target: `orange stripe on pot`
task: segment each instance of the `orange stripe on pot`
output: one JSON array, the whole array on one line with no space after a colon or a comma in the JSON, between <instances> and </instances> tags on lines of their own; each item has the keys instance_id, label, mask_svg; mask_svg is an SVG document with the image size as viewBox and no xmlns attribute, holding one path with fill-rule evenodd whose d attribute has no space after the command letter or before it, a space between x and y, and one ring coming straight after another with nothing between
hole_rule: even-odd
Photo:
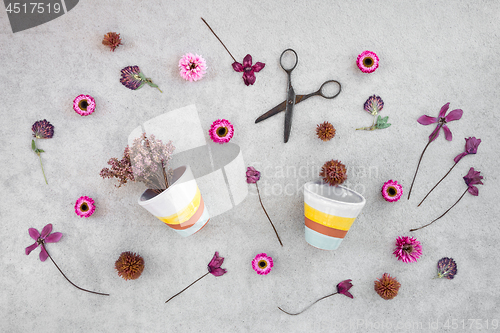
<instances>
[{"instance_id":1,"label":"orange stripe on pot","mask_svg":"<svg viewBox=\"0 0 500 333\"><path fill-rule=\"evenodd\" d=\"M198 187L196 193L192 201L184 208L176 213L166 217L156 217L170 226L175 225L179 225L187 222L199 209L201 200L202 200L200 191Z\"/></svg>"},{"instance_id":2,"label":"orange stripe on pot","mask_svg":"<svg viewBox=\"0 0 500 333\"><path fill-rule=\"evenodd\" d=\"M202 215L204 211L204 203L203 198L201 198L200 205L198 209L194 215L187 221L180 224L166 224L170 227L177 230L182 230L187 229L194 225L199 220Z\"/></svg>"},{"instance_id":3,"label":"orange stripe on pot","mask_svg":"<svg viewBox=\"0 0 500 333\"><path fill-rule=\"evenodd\" d=\"M344 238L347 233L347 231L328 227L313 221L305 217L305 226L317 232L327 236L339 238Z\"/></svg>"}]
</instances>

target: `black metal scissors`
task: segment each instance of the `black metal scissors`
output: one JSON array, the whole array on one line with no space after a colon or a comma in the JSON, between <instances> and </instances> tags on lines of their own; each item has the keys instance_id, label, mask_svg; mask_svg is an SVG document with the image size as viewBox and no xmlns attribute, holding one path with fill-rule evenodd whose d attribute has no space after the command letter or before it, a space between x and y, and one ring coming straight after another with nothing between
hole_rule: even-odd
<instances>
[{"instance_id":1,"label":"black metal scissors","mask_svg":"<svg viewBox=\"0 0 500 333\"><path fill-rule=\"evenodd\" d=\"M286 100L262 115L256 119L255 123L258 123L283 111L286 111L285 115L284 138L285 144L288 140L290 135L293 111L293 106L313 96L320 96L327 99L332 99L338 96L341 91L341 84L335 80L329 80L323 83L317 91L306 95L296 95L291 83L291 74L298 62L298 57L296 53L293 49L287 49L280 55L280 65L287 74L288 78L287 91L287 98ZM282 59L284 54L289 51L293 52L295 58L295 62L291 68L286 68L283 64ZM323 88L330 83L336 83L338 86L338 92L332 96L325 95L323 92Z\"/></svg>"}]
</instances>

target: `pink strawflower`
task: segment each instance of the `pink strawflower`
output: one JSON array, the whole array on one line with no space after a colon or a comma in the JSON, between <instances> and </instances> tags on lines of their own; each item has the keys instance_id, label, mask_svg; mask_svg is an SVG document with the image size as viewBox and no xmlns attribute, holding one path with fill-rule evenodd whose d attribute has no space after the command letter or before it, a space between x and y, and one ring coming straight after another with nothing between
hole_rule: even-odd
<instances>
[{"instance_id":1,"label":"pink strawflower","mask_svg":"<svg viewBox=\"0 0 500 333\"><path fill-rule=\"evenodd\" d=\"M416 262L422 254L422 247L419 241L412 237L404 236L399 236L396 241L396 247L393 253L397 258L397 259L406 263Z\"/></svg>"},{"instance_id":2,"label":"pink strawflower","mask_svg":"<svg viewBox=\"0 0 500 333\"><path fill-rule=\"evenodd\" d=\"M189 81L195 81L199 80L203 77L206 72L207 68L205 59L198 55L194 55L190 53L186 53L188 54L183 55L179 62L179 66L180 72L181 77Z\"/></svg>"},{"instance_id":3,"label":"pink strawflower","mask_svg":"<svg viewBox=\"0 0 500 333\"><path fill-rule=\"evenodd\" d=\"M86 196L82 196L76 201L75 206L75 211L78 216L87 218L91 216L94 213L95 209L94 200L91 198Z\"/></svg>"},{"instance_id":4,"label":"pink strawflower","mask_svg":"<svg viewBox=\"0 0 500 333\"><path fill-rule=\"evenodd\" d=\"M360 70L365 73L371 73L375 71L378 67L379 63L379 59L377 55L373 52L366 50L359 54L357 58L357 65Z\"/></svg>"},{"instance_id":5,"label":"pink strawflower","mask_svg":"<svg viewBox=\"0 0 500 333\"><path fill-rule=\"evenodd\" d=\"M252 268L260 275L267 275L271 270L273 266L273 259L270 257L265 254L267 253L259 253L252 261Z\"/></svg>"},{"instance_id":6,"label":"pink strawflower","mask_svg":"<svg viewBox=\"0 0 500 333\"><path fill-rule=\"evenodd\" d=\"M398 181L388 180L389 181L385 182L383 186L381 191L384 199L389 202L394 202L398 201L401 197L403 193L403 189L401 185L396 182Z\"/></svg>"},{"instance_id":7,"label":"pink strawflower","mask_svg":"<svg viewBox=\"0 0 500 333\"><path fill-rule=\"evenodd\" d=\"M91 114L95 111L95 105L96 107L95 101L93 97L89 95L83 95L83 94L76 97L73 102L73 108L76 112L82 116L87 116Z\"/></svg>"},{"instance_id":8,"label":"pink strawflower","mask_svg":"<svg viewBox=\"0 0 500 333\"><path fill-rule=\"evenodd\" d=\"M221 144L225 143L230 141L234 133L234 129L232 124L228 120L224 119L219 119L214 121L211 126L209 132L210 137L213 142Z\"/></svg>"},{"instance_id":9,"label":"pink strawflower","mask_svg":"<svg viewBox=\"0 0 500 333\"><path fill-rule=\"evenodd\" d=\"M44 243L54 243L59 241L62 237L62 233L56 232L51 234L52 228L52 224L47 224L42 230L41 235L36 228L29 228L29 233L30 237L36 241L35 243L25 248L25 252L27 256L35 249L42 244L41 251L39 257L42 262L48 258L48 254L45 248Z\"/></svg>"}]
</instances>

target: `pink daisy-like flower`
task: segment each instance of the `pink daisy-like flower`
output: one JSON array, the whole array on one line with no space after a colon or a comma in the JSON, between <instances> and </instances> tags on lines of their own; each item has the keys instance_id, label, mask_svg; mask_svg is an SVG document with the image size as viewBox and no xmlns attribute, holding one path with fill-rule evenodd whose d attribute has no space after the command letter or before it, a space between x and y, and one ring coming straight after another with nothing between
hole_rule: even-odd
<instances>
[{"instance_id":1,"label":"pink daisy-like flower","mask_svg":"<svg viewBox=\"0 0 500 333\"><path fill-rule=\"evenodd\" d=\"M273 259L270 257L265 254L267 253L259 253L252 261L252 268L260 275L267 275L271 270L273 266Z\"/></svg>"},{"instance_id":2,"label":"pink daisy-like flower","mask_svg":"<svg viewBox=\"0 0 500 333\"><path fill-rule=\"evenodd\" d=\"M78 216L87 218L88 217L89 217L94 213L95 209L94 200L91 198L86 196L82 196L76 201L75 206L75 211Z\"/></svg>"},{"instance_id":3,"label":"pink daisy-like flower","mask_svg":"<svg viewBox=\"0 0 500 333\"><path fill-rule=\"evenodd\" d=\"M183 55L179 62L179 66L180 72L181 77L189 81L195 81L199 80L203 77L206 72L207 68L205 59L198 55L194 55L190 53L186 53L188 54Z\"/></svg>"},{"instance_id":4,"label":"pink daisy-like flower","mask_svg":"<svg viewBox=\"0 0 500 333\"><path fill-rule=\"evenodd\" d=\"M379 59L377 55L373 52L366 50L359 54L357 58L357 65L360 70L365 73L371 73L375 71L378 67L379 63Z\"/></svg>"},{"instance_id":5,"label":"pink daisy-like flower","mask_svg":"<svg viewBox=\"0 0 500 333\"><path fill-rule=\"evenodd\" d=\"M399 236L396 241L396 247L393 253L397 258L397 259L406 263L416 262L422 254L422 247L419 241L412 237L404 236Z\"/></svg>"},{"instance_id":6,"label":"pink daisy-like flower","mask_svg":"<svg viewBox=\"0 0 500 333\"><path fill-rule=\"evenodd\" d=\"M95 101L93 97L89 95L83 95L83 94L76 97L73 102L73 109L74 109L76 113L80 114L82 116L87 116L91 114L95 111L95 105L96 107Z\"/></svg>"},{"instance_id":7,"label":"pink daisy-like flower","mask_svg":"<svg viewBox=\"0 0 500 333\"><path fill-rule=\"evenodd\" d=\"M230 141L234 133L234 129L232 124L228 120L224 119L219 119L214 121L211 126L209 132L210 137L213 142L221 144L225 143Z\"/></svg>"},{"instance_id":8,"label":"pink daisy-like flower","mask_svg":"<svg viewBox=\"0 0 500 333\"><path fill-rule=\"evenodd\" d=\"M398 181L388 180L389 181L385 182L383 186L381 191L384 199L389 202L394 202L398 201L401 197L403 193L403 189L401 185L396 182Z\"/></svg>"}]
</instances>

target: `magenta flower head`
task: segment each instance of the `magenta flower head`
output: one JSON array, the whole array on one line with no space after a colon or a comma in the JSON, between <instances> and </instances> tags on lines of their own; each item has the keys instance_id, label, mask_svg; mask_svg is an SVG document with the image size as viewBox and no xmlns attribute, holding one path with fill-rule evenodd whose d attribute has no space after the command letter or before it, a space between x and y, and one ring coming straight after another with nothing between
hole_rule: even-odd
<instances>
[{"instance_id":1,"label":"magenta flower head","mask_svg":"<svg viewBox=\"0 0 500 333\"><path fill-rule=\"evenodd\" d=\"M233 69L237 72L243 72L243 78L244 82L247 86L255 84L256 78L255 73L261 71L265 66L265 64L261 62L256 62L252 67L252 56L248 53L244 58L242 64L235 61L232 65Z\"/></svg>"},{"instance_id":2,"label":"magenta flower head","mask_svg":"<svg viewBox=\"0 0 500 333\"><path fill-rule=\"evenodd\" d=\"M211 126L209 130L209 135L213 142L221 144L229 142L233 136L234 132L233 126L228 120L224 119L219 119L214 121Z\"/></svg>"},{"instance_id":3,"label":"magenta flower head","mask_svg":"<svg viewBox=\"0 0 500 333\"><path fill-rule=\"evenodd\" d=\"M457 163L465 156L469 154L476 154L477 152L478 147L481 142L481 139L477 139L474 137L470 137L465 139L466 140L465 151L454 158L455 163Z\"/></svg>"},{"instance_id":4,"label":"magenta flower head","mask_svg":"<svg viewBox=\"0 0 500 333\"><path fill-rule=\"evenodd\" d=\"M40 260L43 262L48 258L48 253L43 245L46 243L54 243L59 241L62 237L62 233L56 232L51 234L52 228L52 224L47 224L42 230L41 235L36 228L29 228L29 233L30 237L36 241L35 243L25 248L25 252L27 256L35 249L39 246L42 245L40 254L39 255Z\"/></svg>"},{"instance_id":5,"label":"magenta flower head","mask_svg":"<svg viewBox=\"0 0 500 333\"><path fill-rule=\"evenodd\" d=\"M260 275L266 275L270 273L273 266L273 259L265 253L259 253L252 261L252 268Z\"/></svg>"},{"instance_id":6,"label":"magenta flower head","mask_svg":"<svg viewBox=\"0 0 500 333\"><path fill-rule=\"evenodd\" d=\"M359 54L357 58L357 62L356 62L359 69L364 73L371 73L375 71L378 67L379 65L379 60L378 56L374 52L366 50Z\"/></svg>"},{"instance_id":7,"label":"magenta flower head","mask_svg":"<svg viewBox=\"0 0 500 333\"><path fill-rule=\"evenodd\" d=\"M81 196L76 202L74 207L75 211L75 212L78 216L87 218L91 216L95 211L96 208L94 204L94 200L92 198L85 196Z\"/></svg>"},{"instance_id":8,"label":"magenta flower head","mask_svg":"<svg viewBox=\"0 0 500 333\"><path fill-rule=\"evenodd\" d=\"M178 66L180 71L180 76L188 81L195 81L199 80L203 77L206 72L207 68L205 59L201 56L196 54L196 56L190 53L186 53L188 54L183 55L179 62Z\"/></svg>"},{"instance_id":9,"label":"magenta flower head","mask_svg":"<svg viewBox=\"0 0 500 333\"><path fill-rule=\"evenodd\" d=\"M220 276L224 275L227 271L228 270L220 268L224 261L224 258L219 256L218 252L216 251L213 258L212 259L208 265L208 271L213 275L217 277Z\"/></svg>"},{"instance_id":10,"label":"magenta flower head","mask_svg":"<svg viewBox=\"0 0 500 333\"><path fill-rule=\"evenodd\" d=\"M341 282L337 285L337 292L351 298L353 298L353 296L349 291L349 289L354 285L350 282L353 280L349 279Z\"/></svg>"},{"instance_id":11,"label":"magenta flower head","mask_svg":"<svg viewBox=\"0 0 500 333\"><path fill-rule=\"evenodd\" d=\"M396 241L396 247L393 253L397 258L397 259L406 263L416 262L422 254L422 247L419 241L412 237L404 236L399 236Z\"/></svg>"},{"instance_id":12,"label":"magenta flower head","mask_svg":"<svg viewBox=\"0 0 500 333\"><path fill-rule=\"evenodd\" d=\"M473 167L471 167L467 175L463 177L464 180L468 187L468 192L475 196L478 196L478 189L473 185L482 184L483 184L481 180L482 178L483 180L483 176L480 175L480 171L475 171Z\"/></svg>"},{"instance_id":13,"label":"magenta flower head","mask_svg":"<svg viewBox=\"0 0 500 333\"><path fill-rule=\"evenodd\" d=\"M437 268L437 277L435 278L442 278L453 279L454 277L457 273L457 266L455 261L451 258L444 257L438 261Z\"/></svg>"},{"instance_id":14,"label":"magenta flower head","mask_svg":"<svg viewBox=\"0 0 500 333\"><path fill-rule=\"evenodd\" d=\"M451 141L452 139L452 134L450 130L446 124L451 121L458 120L462 118L463 112L461 109L457 109L453 110L447 115L446 114L449 108L450 103L446 103L441 109L437 118L424 115L417 119L420 124L425 125L429 125L434 123L438 123L436 127L429 137L430 142L434 141L439 135L440 130L442 127L445 134L446 140Z\"/></svg>"},{"instance_id":15,"label":"magenta flower head","mask_svg":"<svg viewBox=\"0 0 500 333\"><path fill-rule=\"evenodd\" d=\"M45 119L44 120L36 121L32 126L33 136L38 139L48 139L53 137L54 131L54 127L50 122Z\"/></svg>"},{"instance_id":16,"label":"magenta flower head","mask_svg":"<svg viewBox=\"0 0 500 333\"><path fill-rule=\"evenodd\" d=\"M251 184L252 183L256 183L259 179L260 181L260 172L255 169L256 168L251 167L247 167L246 178L247 176L247 183Z\"/></svg>"},{"instance_id":17,"label":"magenta flower head","mask_svg":"<svg viewBox=\"0 0 500 333\"><path fill-rule=\"evenodd\" d=\"M398 201L401 197L403 193L403 189L401 185L396 182L398 181L388 180L389 181L385 182L381 190L384 199L389 202L394 202Z\"/></svg>"},{"instance_id":18,"label":"magenta flower head","mask_svg":"<svg viewBox=\"0 0 500 333\"><path fill-rule=\"evenodd\" d=\"M74 99L73 103L73 107L74 111L82 116L87 116L91 114L95 111L96 104L94 99L93 97L89 95L85 95L81 94Z\"/></svg>"}]
</instances>

